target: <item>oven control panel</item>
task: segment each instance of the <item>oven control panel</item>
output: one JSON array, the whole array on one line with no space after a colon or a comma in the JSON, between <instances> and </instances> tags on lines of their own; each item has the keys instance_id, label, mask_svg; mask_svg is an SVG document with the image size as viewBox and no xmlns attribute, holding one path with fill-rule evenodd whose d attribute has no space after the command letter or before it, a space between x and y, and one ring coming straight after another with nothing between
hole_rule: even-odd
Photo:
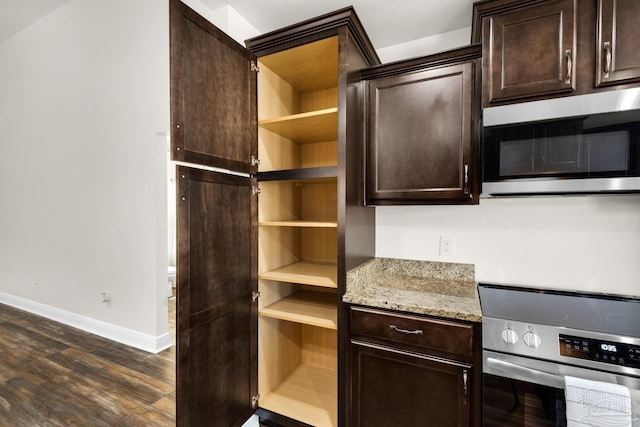
<instances>
[{"instance_id":1,"label":"oven control panel","mask_svg":"<svg viewBox=\"0 0 640 427\"><path fill-rule=\"evenodd\" d=\"M559 334L559 344L560 354L564 356L595 361L640 369L640 346L623 343L600 340Z\"/></svg>"}]
</instances>

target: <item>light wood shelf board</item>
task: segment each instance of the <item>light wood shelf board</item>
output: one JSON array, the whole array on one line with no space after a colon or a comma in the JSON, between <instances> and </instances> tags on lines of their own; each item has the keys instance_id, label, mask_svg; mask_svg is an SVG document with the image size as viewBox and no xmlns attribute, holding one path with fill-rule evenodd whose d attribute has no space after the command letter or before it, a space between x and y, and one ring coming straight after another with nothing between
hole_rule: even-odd
<instances>
[{"instance_id":1,"label":"light wood shelf board","mask_svg":"<svg viewBox=\"0 0 640 427\"><path fill-rule=\"evenodd\" d=\"M315 111L264 120L259 121L259 125L263 128L299 143L316 143L320 142L333 141L337 139L337 107Z\"/></svg>"},{"instance_id":2,"label":"light wood shelf board","mask_svg":"<svg viewBox=\"0 0 640 427\"><path fill-rule=\"evenodd\" d=\"M301 261L272 270L264 272L259 275L259 279L310 285L324 287L337 288L337 265L330 263L317 263Z\"/></svg>"},{"instance_id":3,"label":"light wood shelf board","mask_svg":"<svg viewBox=\"0 0 640 427\"><path fill-rule=\"evenodd\" d=\"M288 377L270 393L260 398L259 405L263 408L309 424L318 427L337 427L337 374L336 370L302 364Z\"/></svg>"},{"instance_id":4,"label":"light wood shelf board","mask_svg":"<svg viewBox=\"0 0 640 427\"><path fill-rule=\"evenodd\" d=\"M336 295L332 293L317 292L309 291L298 291L267 306L259 310L259 315L273 318L324 328L337 330L337 316Z\"/></svg>"},{"instance_id":5,"label":"light wood shelf board","mask_svg":"<svg viewBox=\"0 0 640 427\"><path fill-rule=\"evenodd\" d=\"M287 227L316 228L337 228L337 221L320 221L298 220L289 220L287 221L264 221L259 223L260 226Z\"/></svg>"}]
</instances>

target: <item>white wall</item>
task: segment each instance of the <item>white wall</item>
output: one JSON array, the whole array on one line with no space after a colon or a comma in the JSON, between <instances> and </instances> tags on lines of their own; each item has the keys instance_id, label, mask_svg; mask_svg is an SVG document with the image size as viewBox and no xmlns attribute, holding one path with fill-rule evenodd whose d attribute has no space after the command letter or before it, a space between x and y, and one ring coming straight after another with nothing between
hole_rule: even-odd
<instances>
[{"instance_id":1,"label":"white wall","mask_svg":"<svg viewBox=\"0 0 640 427\"><path fill-rule=\"evenodd\" d=\"M166 134L169 124L169 47L168 2L164 0L72 0L0 45L0 299L47 309L81 323L85 321L108 329L112 326L131 337L158 343L167 337ZM100 302L103 291L111 294L112 306Z\"/></svg>"},{"instance_id":2,"label":"white wall","mask_svg":"<svg viewBox=\"0 0 640 427\"><path fill-rule=\"evenodd\" d=\"M391 62L408 58L419 57L441 52L463 46L469 45L471 37L471 27L464 28L455 30L387 47L378 49L377 52L383 64L384 63Z\"/></svg>"},{"instance_id":3,"label":"white wall","mask_svg":"<svg viewBox=\"0 0 640 427\"><path fill-rule=\"evenodd\" d=\"M198 13L243 46L246 39L259 35L259 31L232 7L228 5L214 9L212 9L200 0L182 0L182 2Z\"/></svg>"},{"instance_id":4,"label":"white wall","mask_svg":"<svg viewBox=\"0 0 640 427\"><path fill-rule=\"evenodd\" d=\"M640 296L640 195L616 196L482 199L479 206L376 207L376 256L389 257L476 264L476 280L496 283L604 292ZM439 239L441 235L455 236L455 255L451 257L439 256Z\"/></svg>"}]
</instances>

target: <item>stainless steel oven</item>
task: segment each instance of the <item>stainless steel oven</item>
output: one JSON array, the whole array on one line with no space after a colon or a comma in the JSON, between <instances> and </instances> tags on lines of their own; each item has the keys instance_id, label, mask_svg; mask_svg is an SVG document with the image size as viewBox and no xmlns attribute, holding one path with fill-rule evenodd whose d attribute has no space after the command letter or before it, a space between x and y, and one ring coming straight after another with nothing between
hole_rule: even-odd
<instances>
[{"instance_id":1,"label":"stainless steel oven","mask_svg":"<svg viewBox=\"0 0 640 427\"><path fill-rule=\"evenodd\" d=\"M479 290L483 313L483 425L496 427L545 426L640 426L640 299L589 293L580 293L480 284Z\"/></svg>"}]
</instances>

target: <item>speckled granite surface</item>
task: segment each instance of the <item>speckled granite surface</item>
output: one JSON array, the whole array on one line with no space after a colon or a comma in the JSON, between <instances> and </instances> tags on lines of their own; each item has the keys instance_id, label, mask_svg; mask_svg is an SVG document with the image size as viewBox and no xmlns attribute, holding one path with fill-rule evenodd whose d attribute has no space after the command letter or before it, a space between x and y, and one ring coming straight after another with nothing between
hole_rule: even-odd
<instances>
[{"instance_id":1,"label":"speckled granite surface","mask_svg":"<svg viewBox=\"0 0 640 427\"><path fill-rule=\"evenodd\" d=\"M383 308L476 322L482 322L482 316L475 278L475 266L471 264L463 264L381 258L375 258L348 272L346 292L342 300L347 303Z\"/></svg>"}]
</instances>

